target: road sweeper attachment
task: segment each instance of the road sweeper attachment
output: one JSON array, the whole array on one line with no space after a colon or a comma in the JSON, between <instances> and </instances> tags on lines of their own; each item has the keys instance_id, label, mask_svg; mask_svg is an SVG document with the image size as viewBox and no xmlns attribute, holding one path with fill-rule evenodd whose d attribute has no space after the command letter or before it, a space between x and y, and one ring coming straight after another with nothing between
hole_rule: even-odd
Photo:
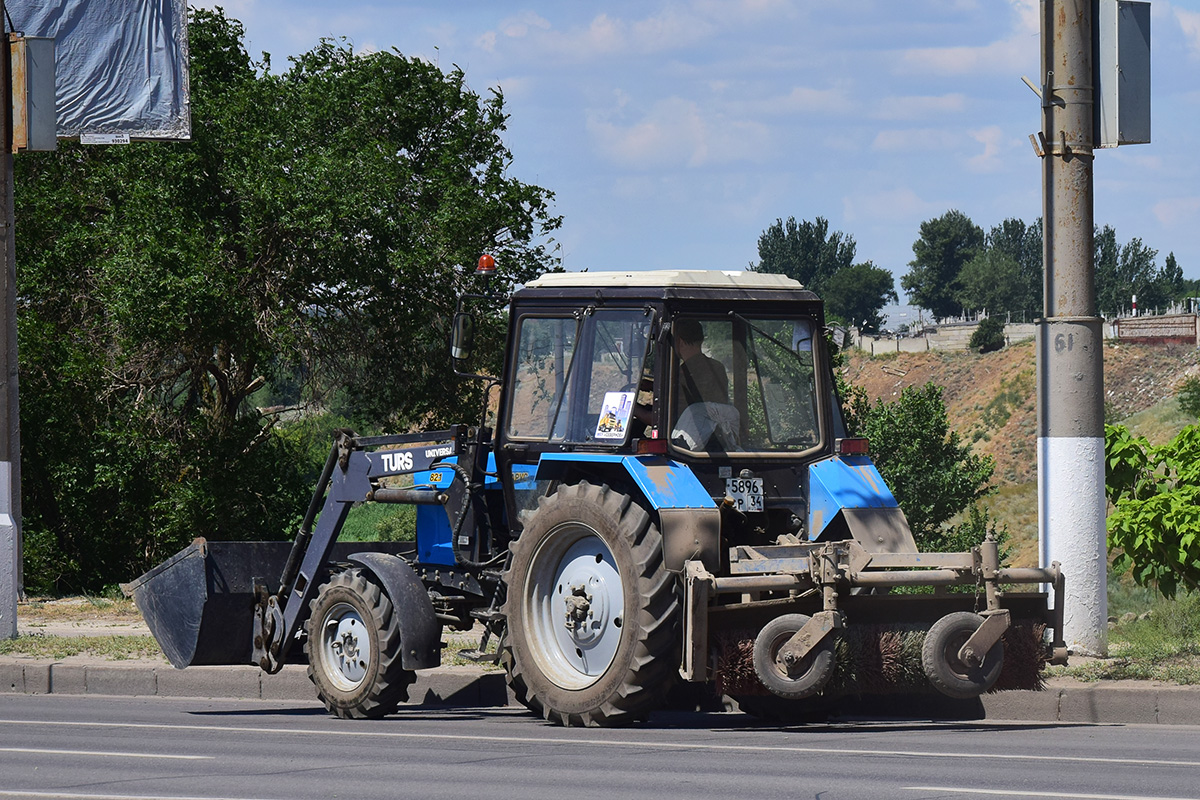
<instances>
[{"instance_id":1,"label":"road sweeper attachment","mask_svg":"<svg viewBox=\"0 0 1200 800\"><path fill-rule=\"evenodd\" d=\"M173 665L252 663L272 673L290 661L306 661L318 695L333 714L349 717L386 715L402 700L413 670L438 665L442 628L479 631L480 645L465 656L503 665L514 697L545 718L567 725L615 725L637 719L661 705L679 679L714 685L750 710L821 706L846 695L941 693L958 699L1001 688L1036 688L1043 663L1062 660L1063 579L1056 565L1038 569L1004 568L994 540L962 553L919 553L903 514L869 457L866 440L848 437L836 395L820 300L794 281L774 274L683 272L547 274L511 297L508 342L494 430L481 426L377 438L340 432L293 544L238 544L199 541L128 586ZM368 501L416 505L415 541L407 552L336 542L351 507ZM467 295L452 325L454 370L469 379L473 320L464 303L496 300Z\"/></svg>"}]
</instances>

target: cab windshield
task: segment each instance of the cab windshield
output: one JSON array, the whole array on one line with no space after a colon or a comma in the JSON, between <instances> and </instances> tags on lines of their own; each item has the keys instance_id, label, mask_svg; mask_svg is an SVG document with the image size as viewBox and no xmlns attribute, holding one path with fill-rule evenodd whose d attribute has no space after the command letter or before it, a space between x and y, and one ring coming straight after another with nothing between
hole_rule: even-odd
<instances>
[{"instance_id":1,"label":"cab windshield","mask_svg":"<svg viewBox=\"0 0 1200 800\"><path fill-rule=\"evenodd\" d=\"M523 316L518 322L513 388L507 431L510 438L540 441L620 445L637 428L644 427L635 413L654 315L648 309L582 309L576 315Z\"/></svg>"},{"instance_id":2,"label":"cab windshield","mask_svg":"<svg viewBox=\"0 0 1200 800\"><path fill-rule=\"evenodd\" d=\"M717 319L678 317L672 324L672 388L670 406L669 439L676 448L695 453L730 452L772 453L808 450L820 443L813 352L814 325L811 319L761 318L736 316Z\"/></svg>"}]
</instances>

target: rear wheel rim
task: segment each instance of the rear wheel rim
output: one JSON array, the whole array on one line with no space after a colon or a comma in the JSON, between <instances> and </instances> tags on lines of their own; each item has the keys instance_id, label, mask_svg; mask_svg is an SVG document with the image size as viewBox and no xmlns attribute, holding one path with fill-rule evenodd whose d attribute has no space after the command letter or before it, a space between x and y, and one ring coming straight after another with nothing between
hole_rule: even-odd
<instances>
[{"instance_id":1,"label":"rear wheel rim","mask_svg":"<svg viewBox=\"0 0 1200 800\"><path fill-rule=\"evenodd\" d=\"M348 603L341 602L331 607L325 618L321 631L321 647L327 667L326 673L331 682L340 690L350 692L358 688L366 678L372 655L368 628L358 610Z\"/></svg>"},{"instance_id":2,"label":"rear wheel rim","mask_svg":"<svg viewBox=\"0 0 1200 800\"><path fill-rule=\"evenodd\" d=\"M597 682L613 663L621 642L624 623L624 599L623 582L610 548L591 527L571 522L554 529L538 547L531 560L525 597L528 641L539 667L554 684L566 689L583 689Z\"/></svg>"}]
</instances>

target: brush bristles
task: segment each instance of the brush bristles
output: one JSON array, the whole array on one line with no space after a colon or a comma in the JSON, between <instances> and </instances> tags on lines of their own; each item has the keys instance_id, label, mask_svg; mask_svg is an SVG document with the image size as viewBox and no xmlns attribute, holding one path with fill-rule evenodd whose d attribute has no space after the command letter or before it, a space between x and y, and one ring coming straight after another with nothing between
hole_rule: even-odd
<instances>
[{"instance_id":1,"label":"brush bristles","mask_svg":"<svg viewBox=\"0 0 1200 800\"><path fill-rule=\"evenodd\" d=\"M919 694L933 691L922 669L921 654L926 634L926 628L913 626L851 625L839 632L835 651L836 667L822 694L826 697L871 694ZM1017 620L1002 637L1004 651L1004 667L992 691L1021 689L1040 690L1044 688L1043 669L1045 665L1044 624L1027 620ZM718 694L748 696L770 694L755 675L753 665L753 631L731 631L717 637L718 656L715 674L715 687Z\"/></svg>"}]
</instances>

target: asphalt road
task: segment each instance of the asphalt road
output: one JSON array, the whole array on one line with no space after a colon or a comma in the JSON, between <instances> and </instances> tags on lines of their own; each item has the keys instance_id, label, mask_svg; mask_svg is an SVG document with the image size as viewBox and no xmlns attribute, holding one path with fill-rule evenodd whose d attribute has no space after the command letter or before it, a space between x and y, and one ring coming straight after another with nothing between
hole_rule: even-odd
<instances>
[{"instance_id":1,"label":"asphalt road","mask_svg":"<svg viewBox=\"0 0 1200 800\"><path fill-rule=\"evenodd\" d=\"M351 722L331 719L310 704L250 701L39 695L0 695L0 798L206 798L295 800L299 798L511 798L515 800L613 798L823 798L885 798L890 799L1011 797L1200 799L1200 727L1000 722L942 723L837 723L787 728L760 724L741 714L660 714L638 727L610 730L562 729L546 725L523 711L504 708L469 709L409 708L383 721Z\"/></svg>"}]
</instances>

